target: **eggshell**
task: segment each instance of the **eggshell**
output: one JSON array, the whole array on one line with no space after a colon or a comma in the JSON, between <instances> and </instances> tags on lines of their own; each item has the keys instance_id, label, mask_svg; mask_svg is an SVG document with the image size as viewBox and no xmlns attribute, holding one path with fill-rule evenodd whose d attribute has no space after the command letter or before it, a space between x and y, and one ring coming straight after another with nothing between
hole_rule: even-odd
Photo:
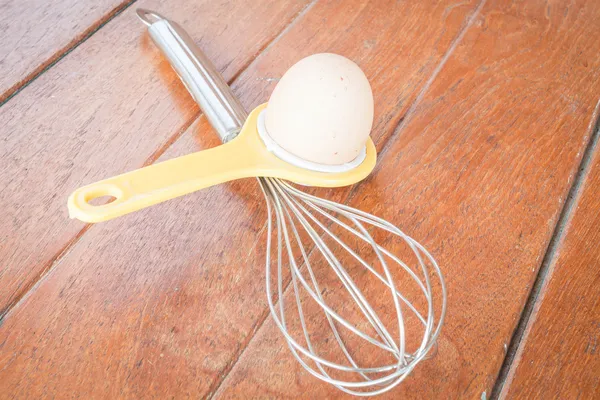
<instances>
[{"instance_id":1,"label":"eggshell","mask_svg":"<svg viewBox=\"0 0 600 400\"><path fill-rule=\"evenodd\" d=\"M354 160L364 147L372 128L374 108L373 97L370 85L364 73L354 62L342 56L329 53L322 53L309 56L299 61L286 72L273 91L266 109L265 124L268 134L279 146L298 157L312 162L330 165L340 165Z\"/></svg>"}]
</instances>

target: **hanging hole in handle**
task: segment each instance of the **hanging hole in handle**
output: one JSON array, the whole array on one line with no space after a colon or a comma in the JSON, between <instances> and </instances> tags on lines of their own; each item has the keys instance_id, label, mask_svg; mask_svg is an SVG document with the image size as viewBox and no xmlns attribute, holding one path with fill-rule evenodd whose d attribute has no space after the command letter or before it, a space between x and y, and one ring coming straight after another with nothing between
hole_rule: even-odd
<instances>
[{"instance_id":1,"label":"hanging hole in handle","mask_svg":"<svg viewBox=\"0 0 600 400\"><path fill-rule=\"evenodd\" d=\"M114 196L110 195L103 195L105 196L95 197L87 201L87 203L93 206L100 206L114 202L114 201L118 199Z\"/></svg>"},{"instance_id":2,"label":"hanging hole in handle","mask_svg":"<svg viewBox=\"0 0 600 400\"><path fill-rule=\"evenodd\" d=\"M113 184L103 184L91 187L83 193L83 198L84 202L92 206L96 207L100 207L108 205L122 199L124 194L120 188Z\"/></svg>"}]
</instances>

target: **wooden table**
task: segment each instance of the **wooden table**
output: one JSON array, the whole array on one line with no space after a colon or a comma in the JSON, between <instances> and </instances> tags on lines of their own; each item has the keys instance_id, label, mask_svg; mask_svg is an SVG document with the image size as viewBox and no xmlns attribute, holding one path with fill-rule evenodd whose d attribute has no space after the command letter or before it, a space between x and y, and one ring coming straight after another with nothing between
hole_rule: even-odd
<instances>
[{"instance_id":1,"label":"wooden table","mask_svg":"<svg viewBox=\"0 0 600 400\"><path fill-rule=\"evenodd\" d=\"M341 393L309 376L291 356L269 314L263 287L265 207L254 179L218 186L103 224L89 225L67 218L66 198L75 187L152 163L218 145L216 136L134 15L137 6L158 10L184 26L218 67L248 109L267 100L278 78L298 59L316 52L336 52L357 61L373 85L376 108L373 136L380 158L373 176L351 189L324 190L320 194L387 218L424 244L440 262L449 287L448 312L436 357L422 363L404 383L383 398L600 398L600 161L597 124L600 104L600 2L593 0L510 1L506 0L388 1L187 1L60 0L45 3L5 0L0 3L0 144L0 399L69 398L338 398Z\"/></svg>"}]
</instances>

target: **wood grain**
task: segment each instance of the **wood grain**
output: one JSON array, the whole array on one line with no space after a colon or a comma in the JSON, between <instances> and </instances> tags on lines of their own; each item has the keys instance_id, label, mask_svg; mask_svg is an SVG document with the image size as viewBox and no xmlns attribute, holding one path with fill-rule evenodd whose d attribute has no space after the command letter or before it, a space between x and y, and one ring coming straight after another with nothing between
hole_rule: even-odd
<instances>
[{"instance_id":1,"label":"wood grain","mask_svg":"<svg viewBox=\"0 0 600 400\"><path fill-rule=\"evenodd\" d=\"M105 397L201 397L214 391L266 315L263 272L265 208L254 180L245 180L206 190L90 229L56 264L50 273L6 317L0 331L0 363L7 366L0 373L0 393L10 393L16 397L56 396ZM344 6L334 2L317 3L302 16L235 81L234 88L248 109L266 100L275 80L302 55L320 51L335 51L358 60L367 73L375 90L377 109L377 122L374 137L381 148L440 61L476 4L425 2L408 7L394 2L357 2ZM216 145L217 139L201 118L162 157L168 158ZM422 16L431 16L436 23L421 25ZM343 191L327 191L330 198L338 198ZM97 166L87 161L90 169Z\"/></svg>"},{"instance_id":2,"label":"wood grain","mask_svg":"<svg viewBox=\"0 0 600 400\"><path fill-rule=\"evenodd\" d=\"M600 397L600 307L600 246L600 216L598 212L600 208L600 152L597 148L590 172L585 179L584 186L564 239L551 266L551 271L541 292L541 297L534 310L504 387L501 397L505 398L576 399L590 399Z\"/></svg>"},{"instance_id":3,"label":"wood grain","mask_svg":"<svg viewBox=\"0 0 600 400\"><path fill-rule=\"evenodd\" d=\"M130 1L118 0L104 0L89 2L73 0L61 0L49 2L32 1L8 0L0 3L0 103L25 84L33 77L61 56L80 41L125 7Z\"/></svg>"},{"instance_id":4,"label":"wood grain","mask_svg":"<svg viewBox=\"0 0 600 400\"><path fill-rule=\"evenodd\" d=\"M400 127L382 154L375 174L359 186L349 203L393 221L431 250L444 270L448 286L448 314L436 357L423 363L389 398L486 398L490 393L521 310L544 254L584 149L590 137L590 125L600 89L600 44L592 38L600 34L600 5L592 0L569 3L536 1L516 4L510 1L489 1L405 124ZM342 398L334 387L317 383L293 358L274 323L267 319L215 394L215 398L263 397L282 398Z\"/></svg>"},{"instance_id":5,"label":"wood grain","mask_svg":"<svg viewBox=\"0 0 600 400\"><path fill-rule=\"evenodd\" d=\"M0 148L0 180L4 189L0 192L0 208L4 211L0 223L0 317L55 263L58 256L81 236L85 225L78 221L69 221L66 208L66 197L78 186L133 169L154 161L189 125L198 114L198 109L173 71L151 42L132 7L114 19L0 109L3 142ZM228 80L236 75L302 10L306 3L274 0L263 0L248 6L245 2L218 4L210 1L172 2L166 15L186 26ZM138 6L163 11L157 2L143 1Z\"/></svg>"}]
</instances>

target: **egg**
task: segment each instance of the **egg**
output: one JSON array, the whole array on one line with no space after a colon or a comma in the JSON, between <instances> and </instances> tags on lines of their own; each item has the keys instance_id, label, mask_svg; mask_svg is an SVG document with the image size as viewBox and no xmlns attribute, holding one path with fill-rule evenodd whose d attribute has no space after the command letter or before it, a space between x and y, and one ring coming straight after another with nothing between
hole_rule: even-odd
<instances>
[{"instance_id":1,"label":"egg","mask_svg":"<svg viewBox=\"0 0 600 400\"><path fill-rule=\"evenodd\" d=\"M364 73L354 62L340 55L328 53L321 53L304 58L292 66L283 76L272 93L265 112L265 127L268 134L275 143L288 152L304 160L315 163L327 165L341 165L355 160L364 148L372 127L374 110L374 105L371 87Z\"/></svg>"}]
</instances>

